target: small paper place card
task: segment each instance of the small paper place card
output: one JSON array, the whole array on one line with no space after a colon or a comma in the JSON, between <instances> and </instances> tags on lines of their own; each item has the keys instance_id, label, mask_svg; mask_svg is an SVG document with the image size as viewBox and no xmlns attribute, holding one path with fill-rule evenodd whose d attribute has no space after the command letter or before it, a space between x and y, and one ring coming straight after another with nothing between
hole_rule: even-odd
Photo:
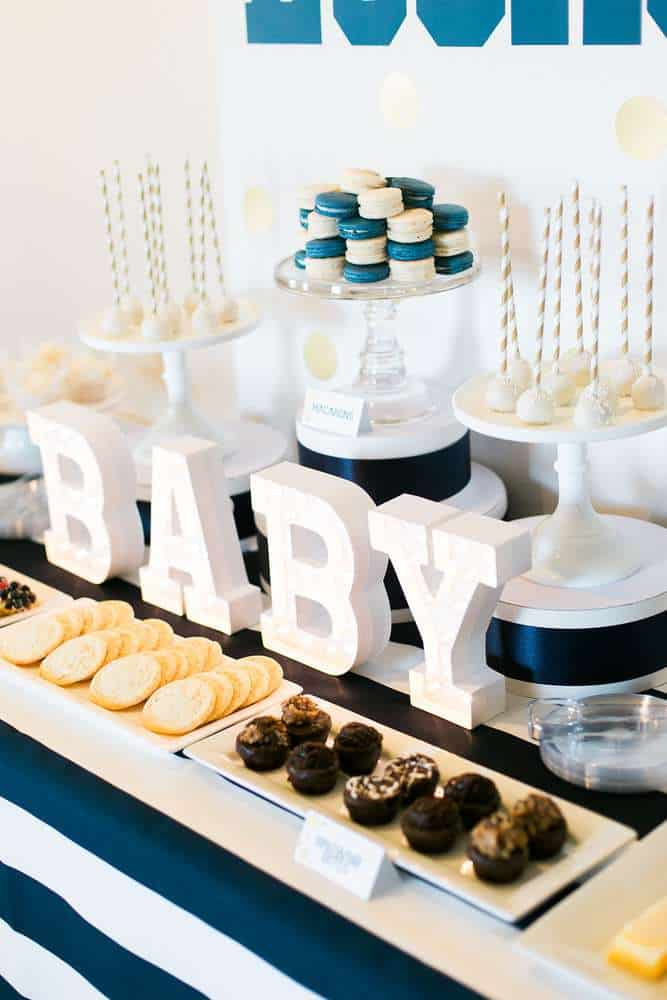
<instances>
[{"instance_id":1,"label":"small paper place card","mask_svg":"<svg viewBox=\"0 0 667 1000\"><path fill-rule=\"evenodd\" d=\"M387 856L384 848L365 837L313 811L308 811L295 850L295 860L341 886L348 891L366 900L388 889L397 879L395 868Z\"/></svg>"},{"instance_id":2,"label":"small paper place card","mask_svg":"<svg viewBox=\"0 0 667 1000\"><path fill-rule=\"evenodd\" d=\"M370 429L367 402L361 397L349 396L338 393L308 389L306 393L301 423L314 428L352 437Z\"/></svg>"}]
</instances>

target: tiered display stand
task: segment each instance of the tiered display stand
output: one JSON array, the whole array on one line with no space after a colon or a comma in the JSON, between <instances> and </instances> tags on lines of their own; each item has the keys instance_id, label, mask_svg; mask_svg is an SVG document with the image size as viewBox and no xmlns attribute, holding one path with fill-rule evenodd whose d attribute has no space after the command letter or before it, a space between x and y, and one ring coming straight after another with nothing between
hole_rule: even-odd
<instances>
[{"instance_id":1,"label":"tiered display stand","mask_svg":"<svg viewBox=\"0 0 667 1000\"><path fill-rule=\"evenodd\" d=\"M261 323L261 312L257 305L246 299L238 299L238 320L223 324L217 333L209 335L187 335L160 341L147 341L137 333L123 338L108 338L101 333L99 320L79 332L80 339L89 347L110 353L134 355L160 354L163 359L167 404L166 412L157 419L148 431L138 436L133 452L137 469L139 503L148 503L150 499L150 476L152 447L169 437L191 435L215 441L221 446L225 459L225 470L231 495L234 500L237 525L242 538L254 533L241 525L252 520L249 497L249 477L254 472L276 463L284 457L287 445L284 435L271 427L259 423L223 421L212 422L200 412L193 400L187 356L189 352L233 341L249 334ZM238 517L242 507L244 516Z\"/></svg>"},{"instance_id":2,"label":"tiered display stand","mask_svg":"<svg viewBox=\"0 0 667 1000\"><path fill-rule=\"evenodd\" d=\"M500 518L505 515L507 502L505 487L496 473L470 460L468 430L454 417L449 399L440 400L427 382L408 374L396 328L397 306L406 299L436 295L469 285L481 271L477 257L472 268L453 276L437 276L433 281L411 284L387 280L362 286L341 280L331 282L311 279L305 271L296 267L291 257L281 261L274 272L277 285L288 293L328 300L361 303L367 331L356 382L339 391L346 396L362 397L366 401L371 428L355 437L346 437L304 424L300 413L295 421L301 464L339 475L359 483L378 504L404 492L454 504L468 510ZM386 581L395 625L411 620L406 600L391 570Z\"/></svg>"},{"instance_id":3,"label":"tiered display stand","mask_svg":"<svg viewBox=\"0 0 667 1000\"><path fill-rule=\"evenodd\" d=\"M503 593L489 638L489 664L510 677L510 686L519 693L533 695L596 693L624 690L643 690L667 676L667 658L662 633L667 631L667 529L638 519L597 514L592 504L587 453L589 444L640 435L667 426L667 408L651 412L635 410L630 399L622 399L613 425L585 430L574 425L572 407L558 409L553 424L537 427L525 424L514 414L494 413L484 401L489 375L475 376L456 391L453 398L453 411L460 421L474 431L501 440L557 446L558 504L552 516L525 519L533 534L533 571L510 582Z\"/></svg>"}]
</instances>

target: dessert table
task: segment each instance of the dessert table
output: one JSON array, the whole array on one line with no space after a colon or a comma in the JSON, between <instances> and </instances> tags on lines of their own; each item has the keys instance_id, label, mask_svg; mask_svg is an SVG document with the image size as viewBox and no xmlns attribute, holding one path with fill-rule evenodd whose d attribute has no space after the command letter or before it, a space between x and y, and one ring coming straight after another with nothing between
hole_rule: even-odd
<instances>
[{"instance_id":1,"label":"dessert table","mask_svg":"<svg viewBox=\"0 0 667 1000\"><path fill-rule=\"evenodd\" d=\"M0 995L39 997L196 997L267 996L273 998L346 997L361 990L369 996L439 998L534 996L551 1000L575 995L569 978L540 964L519 948L522 935L541 913L513 927L403 872L392 890L366 903L293 860L301 820L181 757L143 748L85 722L68 728L52 705L28 704L0 674ZM471 733L411 707L406 696L353 673L336 679L279 656L287 677L303 685L304 690L467 758L472 764L489 766L633 827L642 838L667 820L667 796L661 793L615 797L567 785L543 768L537 746L500 726L484 726ZM42 547L28 542L1 542L0 562L73 595L130 600L141 617L153 612L131 584L115 580L97 588L46 563ZM205 634L222 642L226 654L242 656L261 651L260 634L249 630L228 638L159 611L182 635Z\"/></svg>"}]
</instances>

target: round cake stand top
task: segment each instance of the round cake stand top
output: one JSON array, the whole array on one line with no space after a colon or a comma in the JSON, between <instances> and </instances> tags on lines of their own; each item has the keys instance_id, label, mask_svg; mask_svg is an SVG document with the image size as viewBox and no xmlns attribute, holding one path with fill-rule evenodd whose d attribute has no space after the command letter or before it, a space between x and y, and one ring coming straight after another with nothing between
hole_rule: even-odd
<instances>
[{"instance_id":1,"label":"round cake stand top","mask_svg":"<svg viewBox=\"0 0 667 1000\"><path fill-rule=\"evenodd\" d=\"M283 290L297 294L332 300L368 302L376 300L399 300L442 293L471 283L480 273L479 259L475 254L475 261L472 267L458 274L452 275L439 275L430 282L413 283L397 282L391 278L367 284L354 284L341 279L333 282L313 279L302 269L297 268L292 257L284 258L276 267L274 277L277 285Z\"/></svg>"},{"instance_id":2,"label":"round cake stand top","mask_svg":"<svg viewBox=\"0 0 667 1000\"><path fill-rule=\"evenodd\" d=\"M190 335L159 341L147 341L137 334L120 338L112 338L105 336L100 332L101 326L99 316L79 331L79 336L83 343L94 349L111 353L143 355L161 353L182 352L200 348L211 347L243 337L257 328L261 321L261 309L253 302L246 299L238 299L237 303L239 310L238 318L232 322L221 324L218 333L207 335Z\"/></svg>"},{"instance_id":3,"label":"round cake stand top","mask_svg":"<svg viewBox=\"0 0 667 1000\"><path fill-rule=\"evenodd\" d=\"M573 423L574 407L557 407L554 422L546 426L527 425L515 414L496 413L487 406L485 397L487 384L495 376L485 374L473 377L461 386L454 394L452 402L455 417L471 429L488 437L517 442L566 444L580 444L619 439L643 434L667 425L667 408L654 411L642 411L635 409L630 398L620 399L617 414L612 424L606 427L586 429L578 427Z\"/></svg>"}]
</instances>

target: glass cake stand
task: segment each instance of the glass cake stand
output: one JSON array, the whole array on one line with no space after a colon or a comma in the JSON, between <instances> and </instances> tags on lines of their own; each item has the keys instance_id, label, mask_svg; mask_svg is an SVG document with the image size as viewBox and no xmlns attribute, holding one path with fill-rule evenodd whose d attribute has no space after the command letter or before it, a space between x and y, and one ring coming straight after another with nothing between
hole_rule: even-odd
<instances>
[{"instance_id":1,"label":"glass cake stand","mask_svg":"<svg viewBox=\"0 0 667 1000\"><path fill-rule=\"evenodd\" d=\"M667 425L667 409L640 411L634 408L629 398L620 399L617 416L611 425L592 429L577 427L573 421L573 407L558 407L552 424L544 426L527 425L515 414L495 413L486 405L486 387L493 375L477 375L465 383L454 394L452 402L456 418L472 430L489 437L509 441L539 444L551 443L557 446L558 504L554 513L531 524L533 539L533 569L526 578L543 585L570 588L586 588L602 586L622 580L637 572L644 562L637 543L637 535L646 524L636 519L600 515L593 507L589 477L588 443L616 440L644 434Z\"/></svg>"},{"instance_id":2,"label":"glass cake stand","mask_svg":"<svg viewBox=\"0 0 667 1000\"><path fill-rule=\"evenodd\" d=\"M160 341L147 341L136 332L124 337L111 338L101 333L100 316L78 331L83 343L94 349L110 353L142 355L161 354L164 368L163 377L167 394L167 409L141 437L133 451L137 466L150 466L152 447L168 437L189 435L214 441L221 445L224 457L233 454L239 445L233 426L222 421L213 423L204 416L193 401L187 354L192 350L211 347L237 339L255 330L261 321L261 311L255 303L245 299L238 299L239 315L235 321L223 324L216 333L207 335L185 335Z\"/></svg>"},{"instance_id":3,"label":"glass cake stand","mask_svg":"<svg viewBox=\"0 0 667 1000\"><path fill-rule=\"evenodd\" d=\"M439 294L471 283L480 273L479 256L475 254L474 266L458 274L449 276L439 275L432 281L417 283L400 283L390 278L370 284L353 284L341 279L333 282L311 279L304 270L297 268L291 256L280 261L275 270L275 281L280 288L291 293L336 301L354 301L363 303L366 328L366 338L362 352L359 374L352 385L340 390L343 394L361 396L367 400L371 422L375 424L393 424L418 419L435 410L436 404L426 382L407 374L403 352L396 333L397 304L402 300Z\"/></svg>"}]
</instances>

